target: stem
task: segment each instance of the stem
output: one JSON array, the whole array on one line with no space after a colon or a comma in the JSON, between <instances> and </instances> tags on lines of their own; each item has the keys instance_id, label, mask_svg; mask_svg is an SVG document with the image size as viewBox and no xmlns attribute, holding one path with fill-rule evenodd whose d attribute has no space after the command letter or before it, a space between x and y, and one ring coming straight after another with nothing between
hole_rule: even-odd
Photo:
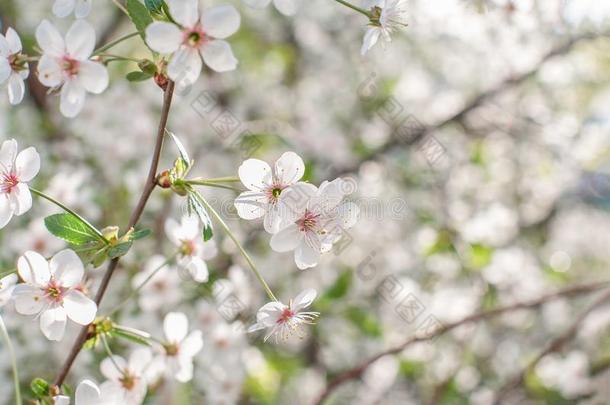
<instances>
[{"instance_id":1,"label":"stem","mask_svg":"<svg viewBox=\"0 0 610 405\"><path fill-rule=\"evenodd\" d=\"M8 270L2 273L0 273L0 279L4 278L4 277L8 276L17 272L17 270L15 267L14 269Z\"/></svg>"},{"instance_id":2,"label":"stem","mask_svg":"<svg viewBox=\"0 0 610 405\"><path fill-rule=\"evenodd\" d=\"M145 285L162 269L171 263L176 257L178 253L175 253L156 268L153 271L144 281L129 293L129 294L123 301L113 308L113 310L109 312L108 317L110 317L115 313L123 306L136 296Z\"/></svg>"},{"instance_id":3,"label":"stem","mask_svg":"<svg viewBox=\"0 0 610 405\"><path fill-rule=\"evenodd\" d=\"M105 53L99 54L100 57L106 57L111 59L107 60L108 61L128 61L132 62L137 63L141 62L141 59L132 58L123 56Z\"/></svg>"},{"instance_id":4,"label":"stem","mask_svg":"<svg viewBox=\"0 0 610 405\"><path fill-rule=\"evenodd\" d=\"M152 158L148 175L140 198L130 218L127 228L128 229L136 225L142 214L150 196L156 185L156 174L158 167L164 136L165 129L173 96L174 88L174 81L169 81L164 93L163 104ZM83 327L73 345L68 357L62 367L54 383L57 387L62 385L71 367L87 338L88 325ZM99 306L114 272L118 265L120 258L111 260L105 273L95 298L95 303Z\"/></svg>"},{"instance_id":5,"label":"stem","mask_svg":"<svg viewBox=\"0 0 610 405\"><path fill-rule=\"evenodd\" d=\"M368 18L370 18L370 13L362 8L361 8L350 3L344 0L334 0L337 2L343 5L360 13L364 15Z\"/></svg>"},{"instance_id":6,"label":"stem","mask_svg":"<svg viewBox=\"0 0 610 405\"><path fill-rule=\"evenodd\" d=\"M129 16L129 14L126 8L117 0L112 0L115 5L124 13L128 16Z\"/></svg>"},{"instance_id":7,"label":"stem","mask_svg":"<svg viewBox=\"0 0 610 405\"><path fill-rule=\"evenodd\" d=\"M11 340L3 320L0 315L0 332L8 350L11 362L12 372L15 391L16 403L18 405L22 405L21 393L20 388L17 363Z\"/></svg>"},{"instance_id":8,"label":"stem","mask_svg":"<svg viewBox=\"0 0 610 405\"><path fill-rule=\"evenodd\" d=\"M139 34L138 32L135 32L131 33L121 37L114 41L110 42L107 44L97 49L93 52L93 55L97 55L109 49L122 42Z\"/></svg>"},{"instance_id":9,"label":"stem","mask_svg":"<svg viewBox=\"0 0 610 405\"><path fill-rule=\"evenodd\" d=\"M221 184L214 182L210 182L206 180L186 180L185 183L191 185L197 185L210 187L224 189L240 192L241 190L235 187L230 186Z\"/></svg>"},{"instance_id":10,"label":"stem","mask_svg":"<svg viewBox=\"0 0 610 405\"><path fill-rule=\"evenodd\" d=\"M209 178L211 179L196 178L188 181L202 181L208 183L231 183L238 182L242 181L239 178L235 177L221 177L217 178Z\"/></svg>"},{"instance_id":11,"label":"stem","mask_svg":"<svg viewBox=\"0 0 610 405\"><path fill-rule=\"evenodd\" d=\"M114 358L114 355L110 348L106 338L103 333L99 335L101 339L106 352L107 352L108 356L115 367L121 374L124 372L119 366Z\"/></svg>"},{"instance_id":12,"label":"stem","mask_svg":"<svg viewBox=\"0 0 610 405\"><path fill-rule=\"evenodd\" d=\"M268 285L265 281L248 254L234 235L221 217L207 201L204 197L200 195L202 203L204 204L206 208L216 219L223 229L233 241L236 245L247 262L255 275L264 288L268 296L274 301L279 301L277 299Z\"/></svg>"},{"instance_id":13,"label":"stem","mask_svg":"<svg viewBox=\"0 0 610 405\"><path fill-rule=\"evenodd\" d=\"M80 220L88 229L96 234L99 239L107 245L110 243L102 234L99 230L92 225L85 219L75 212L60 202L40 191L36 189L30 187L30 191L36 195L43 198L56 205L68 213L74 216Z\"/></svg>"}]
</instances>

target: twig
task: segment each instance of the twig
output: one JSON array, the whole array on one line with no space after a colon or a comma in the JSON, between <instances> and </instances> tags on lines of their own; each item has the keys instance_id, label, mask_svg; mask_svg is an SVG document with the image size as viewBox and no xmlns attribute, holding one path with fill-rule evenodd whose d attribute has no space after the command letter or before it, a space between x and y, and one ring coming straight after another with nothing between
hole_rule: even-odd
<instances>
[{"instance_id":1,"label":"twig","mask_svg":"<svg viewBox=\"0 0 610 405\"><path fill-rule=\"evenodd\" d=\"M400 345L377 354L357 366L338 375L328 384L326 388L319 396L314 404L320 404L335 390L341 385L349 381L360 377L365 370L375 362L386 355L394 355L399 353L409 346L415 343L432 339L465 324L476 322L491 318L510 312L521 309L529 309L537 307L545 303L561 297L571 297L596 291L610 287L610 280L571 287L551 293L535 299L521 302L474 314L452 323L445 324L438 328L435 332L428 335L413 335Z\"/></svg>"},{"instance_id":2,"label":"twig","mask_svg":"<svg viewBox=\"0 0 610 405\"><path fill-rule=\"evenodd\" d=\"M130 218L129 223L126 229L129 229L136 225L141 216L151 194L155 186L156 177L163 140L174 90L174 82L170 80L164 94L163 105L153 154L148 175L140 198ZM67 358L54 382L57 387L62 385L71 367L86 340L88 332L88 326L84 326L78 336L73 345ZM120 258L116 258L111 260L105 273L95 298L95 303L99 306L114 272L118 265Z\"/></svg>"}]
</instances>

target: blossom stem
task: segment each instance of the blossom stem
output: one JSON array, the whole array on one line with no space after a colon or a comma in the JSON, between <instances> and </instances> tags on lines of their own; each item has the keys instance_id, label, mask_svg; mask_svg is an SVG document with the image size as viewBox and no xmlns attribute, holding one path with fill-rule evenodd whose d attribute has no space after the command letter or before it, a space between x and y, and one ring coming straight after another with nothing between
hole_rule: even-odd
<instances>
[{"instance_id":1,"label":"blossom stem","mask_svg":"<svg viewBox=\"0 0 610 405\"><path fill-rule=\"evenodd\" d=\"M201 200L205 206L208 211L212 214L223 229L236 245L247 262L255 275L264 288L268 296L274 301L278 301L270 288L256 267L249 255L227 225L222 218L217 212L207 201L202 195Z\"/></svg>"},{"instance_id":2,"label":"blossom stem","mask_svg":"<svg viewBox=\"0 0 610 405\"><path fill-rule=\"evenodd\" d=\"M110 317L118 311L140 292L141 289L162 269L168 265L177 257L178 253L176 251L172 256L168 258L156 268L153 271L147 278L134 289L132 290L126 298L109 312L108 317Z\"/></svg>"},{"instance_id":3,"label":"blossom stem","mask_svg":"<svg viewBox=\"0 0 610 405\"><path fill-rule=\"evenodd\" d=\"M117 370L121 373L123 373L123 371L116 362L115 358L114 360L114 355L110 348L106 338L103 334L99 334L102 341L104 347L111 361Z\"/></svg>"},{"instance_id":4,"label":"blossom stem","mask_svg":"<svg viewBox=\"0 0 610 405\"><path fill-rule=\"evenodd\" d=\"M364 15L368 18L371 16L369 12L364 9L354 5L344 0L334 0L337 2L343 5L360 13Z\"/></svg>"},{"instance_id":5,"label":"blossom stem","mask_svg":"<svg viewBox=\"0 0 610 405\"><path fill-rule=\"evenodd\" d=\"M15 399L17 405L22 405L21 393L20 388L18 370L16 359L11 340L3 320L0 315L0 332L5 343L10 356L13 378L14 385L15 391Z\"/></svg>"},{"instance_id":6,"label":"blossom stem","mask_svg":"<svg viewBox=\"0 0 610 405\"><path fill-rule=\"evenodd\" d=\"M6 272L0 273L0 279L1 279L12 274L17 272L17 270L18 269L14 268L13 269L5 271Z\"/></svg>"},{"instance_id":7,"label":"blossom stem","mask_svg":"<svg viewBox=\"0 0 610 405\"><path fill-rule=\"evenodd\" d=\"M185 183L187 184L204 186L216 188L226 189L235 191L240 192L241 190L235 187L230 186L221 184L214 182L210 182L206 180L186 180Z\"/></svg>"},{"instance_id":8,"label":"blossom stem","mask_svg":"<svg viewBox=\"0 0 610 405\"><path fill-rule=\"evenodd\" d=\"M104 45L97 49L93 52L93 55L97 55L109 49L122 42L139 34L138 32L133 32L131 33L121 37L116 40Z\"/></svg>"},{"instance_id":9,"label":"blossom stem","mask_svg":"<svg viewBox=\"0 0 610 405\"><path fill-rule=\"evenodd\" d=\"M103 242L107 245L111 243L103 236L103 235L99 230L92 225L85 219L75 212L60 202L46 194L36 189L30 187L30 191L34 194L45 199L50 202L56 205L68 213L72 215L78 219L91 231L95 233L99 240Z\"/></svg>"},{"instance_id":10,"label":"blossom stem","mask_svg":"<svg viewBox=\"0 0 610 405\"><path fill-rule=\"evenodd\" d=\"M100 57L104 57L111 58L111 59L106 61L129 61L137 63L141 62L141 59L132 58L123 56L105 53L99 54Z\"/></svg>"},{"instance_id":11,"label":"blossom stem","mask_svg":"<svg viewBox=\"0 0 610 405\"><path fill-rule=\"evenodd\" d=\"M235 177L218 177L220 178L215 178L205 179L201 178L191 179L194 181L204 181L208 183L233 183L242 181L239 178Z\"/></svg>"},{"instance_id":12,"label":"blossom stem","mask_svg":"<svg viewBox=\"0 0 610 405\"><path fill-rule=\"evenodd\" d=\"M128 16L129 16L129 14L126 8L117 0L112 0L115 5L125 14Z\"/></svg>"}]
</instances>

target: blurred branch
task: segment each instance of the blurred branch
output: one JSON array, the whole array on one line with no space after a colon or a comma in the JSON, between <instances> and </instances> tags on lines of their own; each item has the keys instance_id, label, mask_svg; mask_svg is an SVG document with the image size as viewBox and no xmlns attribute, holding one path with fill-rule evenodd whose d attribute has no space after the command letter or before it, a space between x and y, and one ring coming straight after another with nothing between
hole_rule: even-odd
<instances>
[{"instance_id":1,"label":"blurred branch","mask_svg":"<svg viewBox=\"0 0 610 405\"><path fill-rule=\"evenodd\" d=\"M351 166L340 168L331 173L331 177L335 177L349 173L356 172L362 163L369 160L375 160L401 146L409 146L414 145L423 140L425 136L443 127L462 120L472 111L489 99L493 98L510 89L523 83L533 76L537 74L543 65L552 58L568 53L578 44L583 41L610 36L610 30L597 33L588 33L577 36L560 45L556 46L546 53L534 67L527 71L521 74L507 78L498 85L477 95L461 109L447 118L431 126L423 126L409 135L409 139L403 139L395 136L389 141L382 146L366 155L362 159Z\"/></svg>"},{"instance_id":2,"label":"blurred branch","mask_svg":"<svg viewBox=\"0 0 610 405\"><path fill-rule=\"evenodd\" d=\"M581 324L588 316L591 312L600 306L610 301L610 292L606 292L583 311L566 331L555 339L551 341L549 345L532 360L525 368L509 381L502 386L498 391L494 400L494 404L500 405L504 397L513 389L514 389L524 382L526 375L534 370L541 360L549 354L560 351L576 334Z\"/></svg>"},{"instance_id":3,"label":"blurred branch","mask_svg":"<svg viewBox=\"0 0 610 405\"><path fill-rule=\"evenodd\" d=\"M482 321L491 318L507 313L523 309L532 309L540 306L548 302L562 297L566 298L594 292L610 287L610 280L604 281L570 287L551 293L547 294L535 299L520 302L471 315L452 323L444 324L434 332L428 335L414 335L398 346L379 353L361 363L361 364L338 375L331 381L317 399L315 404L322 404L325 399L335 390L341 385L349 381L360 377L365 370L379 359L387 355L395 355L400 353L414 343L430 340L446 333L460 326L470 323ZM606 300L610 298L609 293L604 296Z\"/></svg>"}]
</instances>

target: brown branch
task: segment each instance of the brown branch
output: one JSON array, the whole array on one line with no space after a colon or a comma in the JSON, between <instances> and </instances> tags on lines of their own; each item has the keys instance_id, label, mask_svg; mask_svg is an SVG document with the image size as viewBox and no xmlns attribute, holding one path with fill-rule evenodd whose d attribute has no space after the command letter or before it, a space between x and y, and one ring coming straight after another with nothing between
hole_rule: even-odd
<instances>
[{"instance_id":1,"label":"brown branch","mask_svg":"<svg viewBox=\"0 0 610 405\"><path fill-rule=\"evenodd\" d=\"M414 335L398 346L379 353L361 363L361 364L338 375L330 382L314 403L320 404L335 390L341 385L349 381L360 377L365 370L379 359L387 355L394 355L399 353L409 346L415 343L429 340L444 334L460 326L470 323L484 320L517 310L535 308L548 302L561 297L570 297L597 291L606 288L610 287L610 280L570 287L551 293L547 294L535 299L520 302L471 315L452 323L445 324L429 335Z\"/></svg>"},{"instance_id":2,"label":"brown branch","mask_svg":"<svg viewBox=\"0 0 610 405\"><path fill-rule=\"evenodd\" d=\"M130 217L127 229L136 225L140 218L152 192L155 188L157 171L167 122L174 89L174 83L170 80L164 93L163 105L153 154L147 178L142 193L138 202ZM62 385L71 367L87 338L88 332L88 326L84 326L81 330L74 343L67 358L53 384L57 386ZM99 288L95 297L95 303L99 306L106 291L111 278L118 265L120 258L116 258L110 261Z\"/></svg>"},{"instance_id":3,"label":"brown branch","mask_svg":"<svg viewBox=\"0 0 610 405\"><path fill-rule=\"evenodd\" d=\"M494 400L494 404L500 405L504 397L512 390L524 382L525 377L529 372L533 371L540 361L549 354L560 351L576 334L580 326L592 311L610 300L610 292L607 292L588 306L562 334L550 342L546 348L541 352L521 371L498 390Z\"/></svg>"}]
</instances>

